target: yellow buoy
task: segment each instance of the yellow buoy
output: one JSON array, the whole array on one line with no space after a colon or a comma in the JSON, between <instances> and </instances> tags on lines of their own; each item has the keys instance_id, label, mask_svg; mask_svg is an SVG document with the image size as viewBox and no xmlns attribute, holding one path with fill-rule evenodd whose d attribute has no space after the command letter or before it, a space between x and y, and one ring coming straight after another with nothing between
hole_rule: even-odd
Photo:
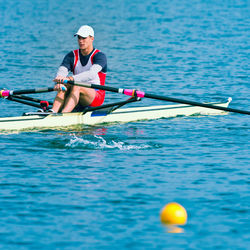
<instances>
[{"instance_id":1,"label":"yellow buoy","mask_svg":"<svg viewBox=\"0 0 250 250\"><path fill-rule=\"evenodd\" d=\"M184 207L179 204L175 202L172 202L168 204L162 209L160 217L161 217L161 222L166 224L175 225L182 225L186 224L187 218L187 213Z\"/></svg>"}]
</instances>

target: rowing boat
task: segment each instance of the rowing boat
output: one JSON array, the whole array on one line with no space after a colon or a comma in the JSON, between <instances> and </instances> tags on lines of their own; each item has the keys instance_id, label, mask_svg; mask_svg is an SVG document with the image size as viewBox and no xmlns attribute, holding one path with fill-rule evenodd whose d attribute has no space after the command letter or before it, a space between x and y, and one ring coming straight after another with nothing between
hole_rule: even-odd
<instances>
[{"instance_id":1,"label":"rowing boat","mask_svg":"<svg viewBox=\"0 0 250 250\"><path fill-rule=\"evenodd\" d=\"M21 130L37 128L52 128L65 127L75 125L93 125L107 123L123 123L143 120L147 120L180 116L207 115L225 114L225 111L221 110L203 107L187 105L186 104L170 105L162 105L146 107L117 108L115 110L111 103L110 107L105 106L96 108L88 109L83 112L59 113L33 112L26 113L21 116L0 118L0 130L10 131L17 130ZM221 103L210 103L219 107L228 107L231 100L230 97L227 102Z\"/></svg>"},{"instance_id":2,"label":"rowing boat","mask_svg":"<svg viewBox=\"0 0 250 250\"><path fill-rule=\"evenodd\" d=\"M228 108L228 106L232 99L228 97L228 101L221 103L203 103L163 96L132 89L126 89L80 82L68 81L64 80L64 84L68 84L80 86L88 88L99 89L131 96L128 100L103 105L99 107L87 107L81 112L59 113L51 113L47 112L53 103L28 96L23 96L22 94L40 93L54 91L54 87L18 90L0 90L0 98L6 99L35 107L42 108L44 112L30 112L17 117L10 117L0 118L0 131L21 130L37 128L51 128L66 127L76 125L93 125L107 123L121 123L145 120L174 117L179 116L204 115L209 115L224 114L227 112L250 115L250 111ZM121 108L121 107L130 103L139 101L143 98L147 98L175 103L179 103L175 105L162 105L146 107L141 107Z\"/></svg>"}]
</instances>

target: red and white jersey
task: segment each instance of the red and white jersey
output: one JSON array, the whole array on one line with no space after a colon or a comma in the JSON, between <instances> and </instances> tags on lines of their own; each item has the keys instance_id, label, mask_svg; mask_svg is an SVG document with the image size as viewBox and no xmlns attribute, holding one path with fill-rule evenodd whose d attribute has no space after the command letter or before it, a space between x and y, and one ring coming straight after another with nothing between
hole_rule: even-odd
<instances>
[{"instance_id":1,"label":"red and white jersey","mask_svg":"<svg viewBox=\"0 0 250 250\"><path fill-rule=\"evenodd\" d=\"M96 53L100 52L100 50L94 49L94 50L90 56L88 61L86 65L84 66L82 65L80 60L79 49L73 51L74 55L74 60L73 75L76 75L89 70L93 64L93 59ZM92 84L96 84L105 85L106 73L105 73L101 71L100 70L94 79L87 81Z\"/></svg>"}]
</instances>

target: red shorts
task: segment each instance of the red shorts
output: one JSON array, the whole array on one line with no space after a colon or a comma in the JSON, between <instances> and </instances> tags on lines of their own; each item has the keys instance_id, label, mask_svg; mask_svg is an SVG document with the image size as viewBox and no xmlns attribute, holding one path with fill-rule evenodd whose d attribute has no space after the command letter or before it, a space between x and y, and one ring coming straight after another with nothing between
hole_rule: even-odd
<instances>
[{"instance_id":1,"label":"red shorts","mask_svg":"<svg viewBox=\"0 0 250 250\"><path fill-rule=\"evenodd\" d=\"M96 90L96 94L94 99L90 105L88 106L94 107L102 105L104 101L105 97L105 91L103 90Z\"/></svg>"}]
</instances>

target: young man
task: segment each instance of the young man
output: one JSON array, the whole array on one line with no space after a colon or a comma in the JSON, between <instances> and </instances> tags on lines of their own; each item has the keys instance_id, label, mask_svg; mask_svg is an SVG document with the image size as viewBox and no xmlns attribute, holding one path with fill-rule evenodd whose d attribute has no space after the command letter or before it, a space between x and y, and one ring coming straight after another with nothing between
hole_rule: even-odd
<instances>
[{"instance_id":1,"label":"young man","mask_svg":"<svg viewBox=\"0 0 250 250\"><path fill-rule=\"evenodd\" d=\"M105 95L105 91L82 87L69 85L63 85L66 87L66 91L62 89L64 79L65 80L72 80L82 82L86 82L104 85L106 76L107 66L107 60L105 54L101 52L93 47L94 36L94 32L93 28L87 25L85 25L80 27L76 34L75 34L78 38L79 49L72 51L65 56L61 65L58 70L56 78L52 81L56 82L55 88L58 92L53 104L52 111L55 112L72 112L76 106L100 106L104 101ZM68 76L69 72L73 72L73 76Z\"/></svg>"}]
</instances>

